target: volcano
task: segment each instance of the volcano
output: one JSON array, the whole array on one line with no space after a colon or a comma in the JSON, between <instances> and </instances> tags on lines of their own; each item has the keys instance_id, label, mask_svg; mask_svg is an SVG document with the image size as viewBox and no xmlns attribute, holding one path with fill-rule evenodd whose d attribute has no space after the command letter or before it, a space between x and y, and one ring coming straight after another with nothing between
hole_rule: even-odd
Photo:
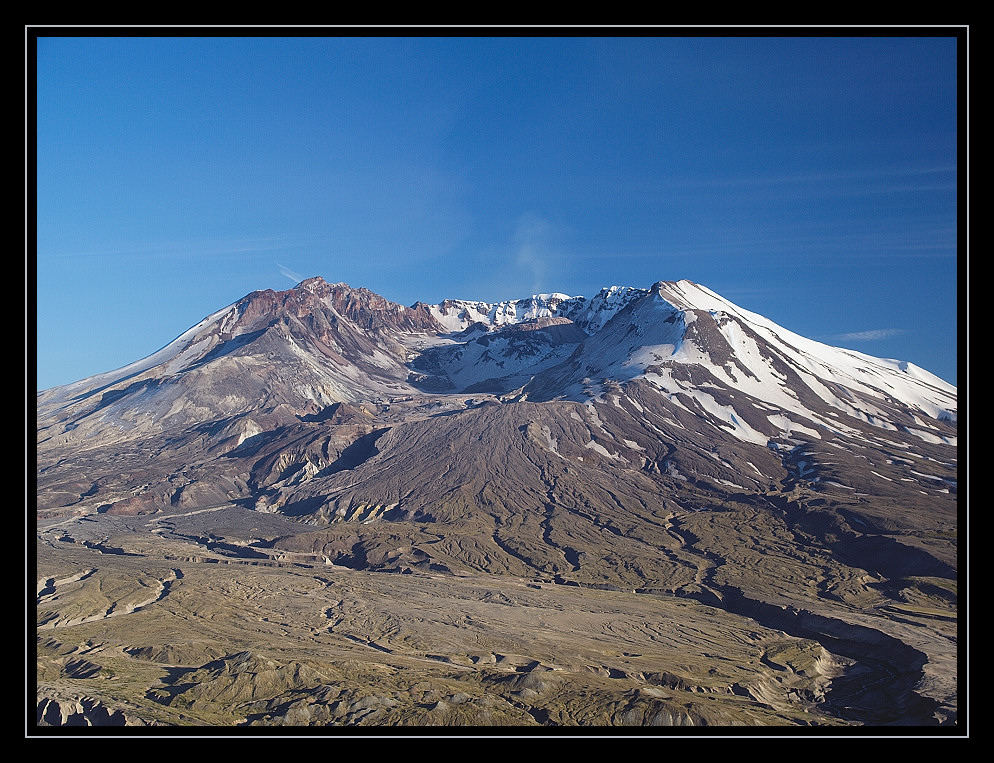
<instances>
[{"instance_id":1,"label":"volcano","mask_svg":"<svg viewBox=\"0 0 994 763\"><path fill-rule=\"evenodd\" d=\"M690 281L660 281L647 288L609 287L590 298L554 293L497 303L454 299L403 306L360 288L311 277L286 292L256 291L209 316L157 352L123 368L37 394L37 477L39 724L69 723L73 707L101 707L99 718L163 724L774 725L952 725L957 718L957 389L920 367L811 341ZM93 684L101 669L123 676L162 674L130 695Z\"/></svg>"}]
</instances>

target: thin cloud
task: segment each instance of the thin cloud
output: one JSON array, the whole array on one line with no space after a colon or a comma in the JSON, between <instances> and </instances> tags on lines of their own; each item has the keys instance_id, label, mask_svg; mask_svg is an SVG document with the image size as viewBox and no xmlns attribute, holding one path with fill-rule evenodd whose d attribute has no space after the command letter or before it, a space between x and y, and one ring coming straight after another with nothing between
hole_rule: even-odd
<instances>
[{"instance_id":1,"label":"thin cloud","mask_svg":"<svg viewBox=\"0 0 994 763\"><path fill-rule=\"evenodd\" d=\"M890 328L845 333L837 335L833 338L842 341L874 341L886 339L904 333L904 329Z\"/></svg>"},{"instance_id":2,"label":"thin cloud","mask_svg":"<svg viewBox=\"0 0 994 763\"><path fill-rule=\"evenodd\" d=\"M274 236L263 238L243 238L156 242L144 242L102 249L82 250L62 250L46 251L39 255L52 258L99 257L167 257L171 256L190 257L260 255L268 253L279 255L289 250L315 246L325 243L327 239L320 237L289 239Z\"/></svg>"},{"instance_id":3,"label":"thin cloud","mask_svg":"<svg viewBox=\"0 0 994 763\"><path fill-rule=\"evenodd\" d=\"M533 213L526 213L518 219L515 232L516 249L513 260L519 271L527 280L533 293L539 293L553 282L557 282L564 270L564 256L554 244L558 231L553 224Z\"/></svg>"},{"instance_id":4,"label":"thin cloud","mask_svg":"<svg viewBox=\"0 0 994 763\"><path fill-rule=\"evenodd\" d=\"M295 284L299 283L304 280L304 277L298 274L292 270L286 267L281 264L277 263L277 267L283 276L284 276L290 280Z\"/></svg>"},{"instance_id":5,"label":"thin cloud","mask_svg":"<svg viewBox=\"0 0 994 763\"><path fill-rule=\"evenodd\" d=\"M860 170L828 172L806 172L778 175L750 175L709 178L705 180L686 178L671 178L670 182L685 187L745 187L775 185L855 181L883 181L896 178L903 179L924 176L954 174L958 168L951 166L880 168L868 168ZM934 185L929 186L913 186L919 189L926 187L933 190L955 190L955 185L951 184ZM908 188L907 183L899 186L891 184L887 188L904 190Z\"/></svg>"}]
</instances>

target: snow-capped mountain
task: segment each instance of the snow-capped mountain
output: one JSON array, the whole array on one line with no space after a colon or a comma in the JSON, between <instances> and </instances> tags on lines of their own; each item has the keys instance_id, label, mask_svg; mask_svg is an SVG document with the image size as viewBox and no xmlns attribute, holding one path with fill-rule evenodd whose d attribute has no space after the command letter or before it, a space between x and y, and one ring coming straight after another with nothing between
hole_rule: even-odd
<instances>
[{"instance_id":1,"label":"snow-capped mountain","mask_svg":"<svg viewBox=\"0 0 994 763\"><path fill-rule=\"evenodd\" d=\"M590 334L598 330L632 299L644 294L646 290L629 287L612 286L603 289L591 299L581 296L572 297L562 293L538 294L526 298L492 303L477 301L448 299L439 304L426 306L433 317L452 332L461 332L477 323L490 330L511 324L551 317L566 317Z\"/></svg>"},{"instance_id":2,"label":"snow-capped mountain","mask_svg":"<svg viewBox=\"0 0 994 763\"><path fill-rule=\"evenodd\" d=\"M160 555L163 564L233 561L362 571L419 572L430 575L497 576L518 586L583 586L628 596L679 597L743 620L742 639L765 666L769 644L751 641L756 619L845 656L838 670L860 663L837 687L833 718L922 724L955 717L955 644L948 623L956 603L958 486L957 389L912 363L877 358L809 340L690 281L661 281L648 288L610 287L590 298L554 293L495 303L454 300L405 307L367 291L313 277L287 291L257 291L214 313L143 361L38 394L37 494L40 542L61 551ZM773 684L728 691L769 705ZM816 701L791 690L781 707ZM793 681L801 675L776 664L770 674ZM874 693L862 708L866 676Z\"/></svg>"},{"instance_id":3,"label":"snow-capped mountain","mask_svg":"<svg viewBox=\"0 0 994 763\"><path fill-rule=\"evenodd\" d=\"M424 308L396 305L371 292L311 278L284 292L256 291L211 315L152 355L120 369L38 394L39 420L56 420L59 427L43 427L44 436L66 441L94 437L121 440L220 419L277 411L292 415L336 403L418 392L407 383L409 342L444 331Z\"/></svg>"},{"instance_id":4,"label":"snow-capped mountain","mask_svg":"<svg viewBox=\"0 0 994 763\"><path fill-rule=\"evenodd\" d=\"M944 428L941 433L925 420L956 421L956 387L908 362L880 359L806 339L757 314L740 308L699 284L680 282L660 282L631 302L590 338L567 363L540 374L525 388L532 396L546 397L598 394L603 382L643 378L675 401L694 402L704 411L718 419L740 439L766 444L771 426L782 431L822 429L852 431L839 417L840 413L885 430L901 429L927 441L955 444ZM720 404L712 390L723 391L722 398L738 394L740 401L723 400Z\"/></svg>"},{"instance_id":5,"label":"snow-capped mountain","mask_svg":"<svg viewBox=\"0 0 994 763\"><path fill-rule=\"evenodd\" d=\"M956 387L908 362L880 359L806 339L690 281L660 282L649 289L607 288L592 299L540 295L495 306L478 303L479 311L469 314L469 303L460 303L461 322L448 325L456 333L449 342L427 350L412 364L436 390L506 392L522 387L529 400L600 398L605 383L645 379L677 405L692 405L740 439L764 445L779 432L855 431L840 418L840 413L880 429L905 431L926 441L955 443L947 429L936 430L931 420L956 421ZM453 318L443 304L430 309L440 321Z\"/></svg>"},{"instance_id":6,"label":"snow-capped mountain","mask_svg":"<svg viewBox=\"0 0 994 763\"><path fill-rule=\"evenodd\" d=\"M955 444L955 435L935 422L956 423L956 388L911 363L880 359L806 339L689 281L659 282L648 289L610 286L590 299L555 293L496 303L447 300L437 305L400 306L368 291L311 278L291 290L255 292L209 316L153 355L120 369L39 394L39 417L61 422L61 434L44 427L46 434L68 442L75 433L120 438L203 421L285 408L294 414L340 402L355 402L421 393L520 393L524 400L603 400L605 385L644 380L676 406L692 409L740 440L764 445L772 438L792 432L857 432L849 421L859 421L876 429L905 432L928 442Z\"/></svg>"}]
</instances>

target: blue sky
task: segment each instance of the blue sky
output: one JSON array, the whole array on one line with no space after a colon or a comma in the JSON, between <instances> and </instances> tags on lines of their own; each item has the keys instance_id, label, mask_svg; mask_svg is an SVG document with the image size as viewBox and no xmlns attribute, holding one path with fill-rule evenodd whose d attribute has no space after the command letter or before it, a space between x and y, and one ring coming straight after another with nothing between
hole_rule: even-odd
<instances>
[{"instance_id":1,"label":"blue sky","mask_svg":"<svg viewBox=\"0 0 994 763\"><path fill-rule=\"evenodd\" d=\"M955 383L957 351L957 166L956 41L951 37L808 37L790 38L711 37L389 38L39 38L37 75L37 383L41 390L115 368L153 352L208 314L256 289L284 289L311 275L364 287L403 304L454 297L493 301L552 291L591 295L604 286L690 278L804 336L874 355L911 361Z\"/></svg>"}]
</instances>

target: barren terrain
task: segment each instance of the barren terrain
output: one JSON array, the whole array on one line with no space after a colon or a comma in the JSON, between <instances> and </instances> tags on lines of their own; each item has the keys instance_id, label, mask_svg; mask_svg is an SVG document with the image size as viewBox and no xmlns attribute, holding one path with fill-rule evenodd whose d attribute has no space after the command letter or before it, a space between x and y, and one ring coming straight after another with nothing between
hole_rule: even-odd
<instances>
[{"instance_id":1,"label":"barren terrain","mask_svg":"<svg viewBox=\"0 0 994 763\"><path fill-rule=\"evenodd\" d=\"M286 292L257 292L214 314L151 357L120 370L39 394L36 509L37 721L38 726L536 726L883 727L955 725L959 714L958 640L959 520L955 389L920 369L807 341L688 282L661 282L648 290L607 290L592 301L560 295L500 306L452 302L403 308L365 291L313 278Z\"/></svg>"}]
</instances>

